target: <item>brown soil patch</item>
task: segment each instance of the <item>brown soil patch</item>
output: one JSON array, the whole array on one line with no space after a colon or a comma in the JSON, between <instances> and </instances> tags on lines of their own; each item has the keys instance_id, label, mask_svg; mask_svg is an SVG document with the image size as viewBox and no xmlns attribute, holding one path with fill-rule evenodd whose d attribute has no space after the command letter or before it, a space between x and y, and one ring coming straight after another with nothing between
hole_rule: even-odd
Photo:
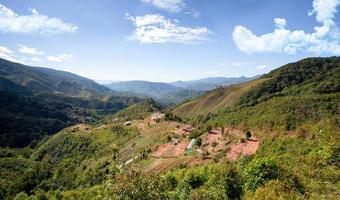
<instances>
[{"instance_id":1,"label":"brown soil patch","mask_svg":"<svg viewBox=\"0 0 340 200\"><path fill-rule=\"evenodd\" d=\"M179 166L180 164L184 164L190 167L193 166L195 166L207 163L211 161L211 159L207 159L203 160L203 159L197 157L181 156L182 157L174 158L160 158L156 159L154 163L147 169L148 171L157 172L162 172L167 171Z\"/></svg>"},{"instance_id":2,"label":"brown soil patch","mask_svg":"<svg viewBox=\"0 0 340 200\"><path fill-rule=\"evenodd\" d=\"M227 156L228 160L233 161L235 161L239 156L244 155L250 155L255 154L257 149L258 149L259 143L259 141L246 141L245 143L241 143L232 145L230 150L227 154Z\"/></svg>"},{"instance_id":3,"label":"brown soil patch","mask_svg":"<svg viewBox=\"0 0 340 200\"><path fill-rule=\"evenodd\" d=\"M185 149L189 143L189 141L182 141L176 145L172 143L162 144L164 145L159 146L155 152L153 152L153 156L158 157L175 157L179 156L184 155L185 151Z\"/></svg>"}]
</instances>

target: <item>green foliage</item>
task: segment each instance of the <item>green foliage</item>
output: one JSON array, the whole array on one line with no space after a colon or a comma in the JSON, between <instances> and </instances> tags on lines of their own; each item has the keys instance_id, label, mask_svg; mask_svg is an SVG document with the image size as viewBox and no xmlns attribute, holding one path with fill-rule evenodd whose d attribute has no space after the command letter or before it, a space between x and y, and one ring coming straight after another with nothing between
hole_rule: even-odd
<instances>
[{"instance_id":1,"label":"green foliage","mask_svg":"<svg viewBox=\"0 0 340 200\"><path fill-rule=\"evenodd\" d=\"M170 199L237 199L241 198L242 190L241 178L240 176L234 167L224 164L209 164L209 165L191 168L180 169L173 172L168 172L164 177L167 186L167 192L169 195Z\"/></svg>"},{"instance_id":2,"label":"green foliage","mask_svg":"<svg viewBox=\"0 0 340 200\"><path fill-rule=\"evenodd\" d=\"M133 105L115 114L114 117L116 117L121 121L137 120L141 120L147 117L153 113L155 112L159 112L161 108L161 106L151 99L148 99Z\"/></svg>"},{"instance_id":3,"label":"green foliage","mask_svg":"<svg viewBox=\"0 0 340 200\"><path fill-rule=\"evenodd\" d=\"M142 99L135 97L121 96L107 88L94 82L94 81L66 72L44 68L30 67L2 59L0 59L0 146L19 147L24 147L41 139L45 136L55 134L67 126L81 122L92 123L99 121L99 115L111 114L123 109L130 105L138 102Z\"/></svg>"},{"instance_id":4,"label":"green foliage","mask_svg":"<svg viewBox=\"0 0 340 200\"><path fill-rule=\"evenodd\" d=\"M158 176L151 173L144 173L136 170L132 170L124 174L116 177L114 186L110 190L110 195L114 199L124 199L128 200L137 199L143 200L156 199L167 199L167 196L165 192L165 184L163 180Z\"/></svg>"},{"instance_id":5,"label":"green foliage","mask_svg":"<svg viewBox=\"0 0 340 200\"><path fill-rule=\"evenodd\" d=\"M245 137L248 141L252 136L252 134L250 130L247 130L245 133Z\"/></svg>"},{"instance_id":6,"label":"green foliage","mask_svg":"<svg viewBox=\"0 0 340 200\"><path fill-rule=\"evenodd\" d=\"M340 91L339 71L340 69L340 57L334 57L330 58L315 58L305 59L295 63L288 64L273 71L264 76L271 79L252 89L240 98L240 105L255 105L263 101L265 101L275 96L280 96L293 93L313 93L316 91L323 94L330 93L335 93ZM296 90L289 89L290 91L286 89L296 87Z\"/></svg>"},{"instance_id":7,"label":"green foliage","mask_svg":"<svg viewBox=\"0 0 340 200\"><path fill-rule=\"evenodd\" d=\"M245 182L245 189L248 190L255 190L259 187L266 183L267 181L271 180L276 179L280 176L280 172L279 168L273 159L260 159L258 160L254 160L249 163L245 169L243 173L244 178Z\"/></svg>"}]
</instances>

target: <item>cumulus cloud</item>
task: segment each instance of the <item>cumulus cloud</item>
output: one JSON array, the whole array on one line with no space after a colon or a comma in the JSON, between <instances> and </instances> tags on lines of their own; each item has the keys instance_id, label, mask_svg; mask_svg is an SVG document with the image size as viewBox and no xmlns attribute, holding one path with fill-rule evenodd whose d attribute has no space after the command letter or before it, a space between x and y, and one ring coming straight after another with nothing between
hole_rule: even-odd
<instances>
[{"instance_id":1,"label":"cumulus cloud","mask_svg":"<svg viewBox=\"0 0 340 200\"><path fill-rule=\"evenodd\" d=\"M25 64L23 60L18 60L16 54L11 50L4 46L0 46L0 58L8 60L14 62Z\"/></svg>"},{"instance_id":2,"label":"cumulus cloud","mask_svg":"<svg viewBox=\"0 0 340 200\"><path fill-rule=\"evenodd\" d=\"M48 56L47 59L48 61L53 62L63 62L68 61L73 59L73 55L71 54L60 54L62 55L52 56Z\"/></svg>"},{"instance_id":3,"label":"cumulus cloud","mask_svg":"<svg viewBox=\"0 0 340 200\"><path fill-rule=\"evenodd\" d=\"M7 48L8 47L0 46L0 56L1 58L9 60L13 60L14 52Z\"/></svg>"},{"instance_id":4,"label":"cumulus cloud","mask_svg":"<svg viewBox=\"0 0 340 200\"><path fill-rule=\"evenodd\" d=\"M340 4L340 0L313 0L313 10L310 15L316 14L316 19L321 25L314 27L314 32L310 33L307 33L302 30L290 30L286 28L287 22L284 18L274 18L275 27L274 31L269 33L258 36L246 27L240 25L235 27L233 33L233 39L239 50L249 54L263 52L274 52L292 54L299 52L306 52L318 54L327 53L336 55L340 54L340 29L333 20L335 15L337 6Z\"/></svg>"},{"instance_id":5,"label":"cumulus cloud","mask_svg":"<svg viewBox=\"0 0 340 200\"><path fill-rule=\"evenodd\" d=\"M30 9L31 14L27 15L20 15L16 13L9 8L8 8L0 3L0 31L4 33L22 33L20 34L35 33L45 34L54 33L72 33L76 31L78 27L72 24L66 23L61 20L62 19L47 16L42 14L38 13L38 11L34 9Z\"/></svg>"},{"instance_id":6,"label":"cumulus cloud","mask_svg":"<svg viewBox=\"0 0 340 200\"><path fill-rule=\"evenodd\" d=\"M18 51L21 53L28 54L38 55L42 55L45 53L41 51L38 51L37 49L25 46L26 45L19 45L21 44L17 45L19 47Z\"/></svg>"},{"instance_id":7,"label":"cumulus cloud","mask_svg":"<svg viewBox=\"0 0 340 200\"><path fill-rule=\"evenodd\" d=\"M186 4L185 4L184 0L141 0L141 2L148 4L150 4L162 10L165 10L171 13L177 13L181 12L183 8L184 8Z\"/></svg>"},{"instance_id":8,"label":"cumulus cloud","mask_svg":"<svg viewBox=\"0 0 340 200\"><path fill-rule=\"evenodd\" d=\"M169 43L192 44L198 44L208 40L208 36L211 32L208 28L204 27L190 27L180 26L178 20L171 20L167 19L161 15L157 14L148 15L142 16L138 16L134 17L127 14L127 19L131 21L134 25L135 29L130 38L133 40L139 41L141 43Z\"/></svg>"}]
</instances>

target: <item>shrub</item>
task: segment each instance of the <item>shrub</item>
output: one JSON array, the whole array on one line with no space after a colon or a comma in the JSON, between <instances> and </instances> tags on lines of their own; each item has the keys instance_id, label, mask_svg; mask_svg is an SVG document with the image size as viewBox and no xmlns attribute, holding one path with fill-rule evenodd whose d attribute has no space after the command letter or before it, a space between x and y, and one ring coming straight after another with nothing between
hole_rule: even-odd
<instances>
[{"instance_id":1,"label":"shrub","mask_svg":"<svg viewBox=\"0 0 340 200\"><path fill-rule=\"evenodd\" d=\"M280 171L275 161L271 159L258 159L251 161L246 167L243 173L245 183L244 185L246 190L250 190L255 191L256 189L264 184L270 180L272 180L278 178L280 174Z\"/></svg>"},{"instance_id":2,"label":"shrub","mask_svg":"<svg viewBox=\"0 0 340 200\"><path fill-rule=\"evenodd\" d=\"M245 137L248 141L252 136L252 134L250 130L247 130L245 133Z\"/></svg>"}]
</instances>

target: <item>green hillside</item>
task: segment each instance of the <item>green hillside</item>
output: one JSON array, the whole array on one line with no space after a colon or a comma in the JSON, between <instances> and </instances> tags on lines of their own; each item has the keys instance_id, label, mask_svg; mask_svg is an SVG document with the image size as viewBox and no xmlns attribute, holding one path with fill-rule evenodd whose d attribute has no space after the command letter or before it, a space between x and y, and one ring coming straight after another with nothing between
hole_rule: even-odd
<instances>
[{"instance_id":1,"label":"green hillside","mask_svg":"<svg viewBox=\"0 0 340 200\"><path fill-rule=\"evenodd\" d=\"M188 124L164 120L157 123L148 121L148 115L159 108L152 100L147 100L126 108L116 115L131 120L131 126L125 126L123 122L110 122L94 126L82 124L69 127L33 146L19 149L7 148L0 148L0 198L5 199L166 199L174 200L181 199L197 200L196 199L268 200L285 199L339 199L340 161L339 108L340 100L339 81L340 57L311 58L286 65L256 80L247 83L214 90L194 100L175 107L173 111L176 115L186 118L186 122L194 125L196 129L188 134L186 130ZM254 152L245 154L252 144L257 144ZM191 149L186 149L193 139L197 140ZM229 159L230 153L236 153L236 159Z\"/></svg>"},{"instance_id":2,"label":"green hillside","mask_svg":"<svg viewBox=\"0 0 340 200\"><path fill-rule=\"evenodd\" d=\"M36 94L38 93L61 94L65 96L79 97L88 98L94 98L99 99L105 96L113 95L115 93L113 91L105 87L98 84L93 81L71 73L67 72L50 69L47 68L31 67L1 59L0 60L0 77L4 78L13 82L17 84L25 87L30 90Z\"/></svg>"},{"instance_id":3,"label":"green hillside","mask_svg":"<svg viewBox=\"0 0 340 200\"><path fill-rule=\"evenodd\" d=\"M172 109L172 112L177 115L186 118L190 118L199 115L206 115L209 113L216 112L224 108L233 106L244 93L249 90L254 86L266 80L265 77L257 80L252 81L238 85L233 85L225 87L221 87L213 90L193 100L184 103L177 106Z\"/></svg>"},{"instance_id":4,"label":"green hillside","mask_svg":"<svg viewBox=\"0 0 340 200\"><path fill-rule=\"evenodd\" d=\"M284 131L294 130L306 123L315 123L324 120L329 119L338 124L340 113L339 107L340 103L340 57L333 57L331 58L312 58L286 65L264 76L268 80L249 90L241 97L235 106L221 110L219 114L213 119L211 119L211 123L224 124L235 126L241 125L246 127Z\"/></svg>"},{"instance_id":5,"label":"green hillside","mask_svg":"<svg viewBox=\"0 0 340 200\"><path fill-rule=\"evenodd\" d=\"M0 146L20 147L24 147L32 143L35 143L47 135L53 134L70 125L83 122L94 123L101 121L104 115L111 115L142 100L140 98L123 95L121 95L91 80L66 72L43 68L31 67L0 59L0 136Z\"/></svg>"},{"instance_id":6,"label":"green hillside","mask_svg":"<svg viewBox=\"0 0 340 200\"><path fill-rule=\"evenodd\" d=\"M147 117L153 113L155 112L159 112L161 108L161 106L157 103L151 99L147 99L143 101L142 101L120 111L113 116L119 119L118 120L122 121L135 120L141 120Z\"/></svg>"}]
</instances>

